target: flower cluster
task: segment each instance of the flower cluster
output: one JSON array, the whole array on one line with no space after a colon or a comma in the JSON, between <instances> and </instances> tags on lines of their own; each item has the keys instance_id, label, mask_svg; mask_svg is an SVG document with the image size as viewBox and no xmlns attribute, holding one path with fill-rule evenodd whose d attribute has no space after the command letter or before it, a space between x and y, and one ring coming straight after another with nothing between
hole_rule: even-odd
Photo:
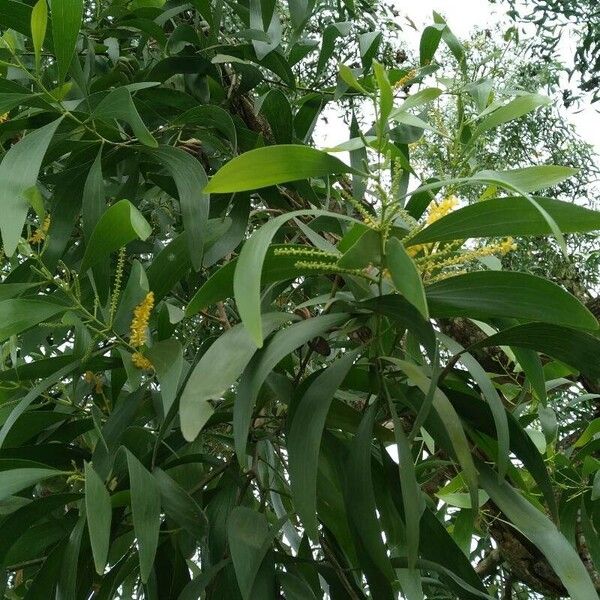
<instances>
[{"instance_id":1,"label":"flower cluster","mask_svg":"<svg viewBox=\"0 0 600 600\"><path fill-rule=\"evenodd\" d=\"M50 227L51 219L50 215L47 215L42 223L41 227L37 228L33 234L29 237L28 241L33 244L40 244L46 237Z\"/></svg>"},{"instance_id":2,"label":"flower cluster","mask_svg":"<svg viewBox=\"0 0 600 600\"><path fill-rule=\"evenodd\" d=\"M135 367L142 370L152 370L153 366L152 362L140 352L136 352L132 354L132 362Z\"/></svg>"},{"instance_id":3,"label":"flower cluster","mask_svg":"<svg viewBox=\"0 0 600 600\"><path fill-rule=\"evenodd\" d=\"M151 312L154 305L154 295L151 290L140 303L135 307L130 327L130 344L134 347L140 347L146 342L147 336L147 328Z\"/></svg>"},{"instance_id":4,"label":"flower cluster","mask_svg":"<svg viewBox=\"0 0 600 600\"><path fill-rule=\"evenodd\" d=\"M451 212L459 203L458 197L451 195L445 198L438 204L433 204L426 219L426 224L429 225L445 216Z\"/></svg>"},{"instance_id":5,"label":"flower cluster","mask_svg":"<svg viewBox=\"0 0 600 600\"><path fill-rule=\"evenodd\" d=\"M394 84L394 88L398 89L403 87L416 76L417 72L416 69L412 69L409 71Z\"/></svg>"}]
</instances>

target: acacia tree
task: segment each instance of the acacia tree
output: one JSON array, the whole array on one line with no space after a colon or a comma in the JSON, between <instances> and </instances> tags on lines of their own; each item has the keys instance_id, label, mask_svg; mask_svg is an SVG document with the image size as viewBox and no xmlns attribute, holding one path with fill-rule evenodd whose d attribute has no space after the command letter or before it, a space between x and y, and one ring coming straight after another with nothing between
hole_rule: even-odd
<instances>
[{"instance_id":1,"label":"acacia tree","mask_svg":"<svg viewBox=\"0 0 600 600\"><path fill-rule=\"evenodd\" d=\"M493 259L514 251L513 236L553 236L564 251L563 233L600 230L600 212L533 193L562 183L574 170L555 164L496 171L478 164L478 138L547 102L535 93L495 102L485 82L465 83L466 51L438 15L422 35L418 65L396 68L377 62L381 34L365 28L365 8L348 1L321 9L313 3L137 1L84 4L75 0L38 0L35 4L6 0L0 7L2 35L0 217L3 252L0 315L3 364L0 373L0 495L3 515L0 551L5 598L174 598L493 598L513 592L590 600L598 590L598 421L580 422L578 412L593 400L584 387L600 379L598 321L578 299L544 277L496 269ZM442 95L455 100L457 127L441 133L465 167L458 175L433 177L411 160L411 146L428 130L440 131L431 103ZM325 104L372 102L375 121L362 129L354 119L343 151L350 151L350 166L311 144L314 126ZM552 416L557 389L573 395L568 443ZM355 52L329 88L319 81L339 45ZM456 60L456 77L437 77L436 51L445 43ZM478 334L465 345L453 324L476 323ZM484 192L479 202L467 205L464 200L476 189ZM319 22L323 38L304 37Z\"/></svg>"}]
</instances>

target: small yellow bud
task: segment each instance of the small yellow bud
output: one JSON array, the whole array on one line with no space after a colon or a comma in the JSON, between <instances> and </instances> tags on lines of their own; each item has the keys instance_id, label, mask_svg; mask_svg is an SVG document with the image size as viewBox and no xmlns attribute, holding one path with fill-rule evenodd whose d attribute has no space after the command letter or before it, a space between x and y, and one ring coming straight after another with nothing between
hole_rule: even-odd
<instances>
[{"instance_id":1,"label":"small yellow bud","mask_svg":"<svg viewBox=\"0 0 600 600\"><path fill-rule=\"evenodd\" d=\"M36 229L34 233L29 237L28 241L33 244L39 244L45 239L50 227L51 219L50 215L47 215L44 220L40 228Z\"/></svg>"}]
</instances>

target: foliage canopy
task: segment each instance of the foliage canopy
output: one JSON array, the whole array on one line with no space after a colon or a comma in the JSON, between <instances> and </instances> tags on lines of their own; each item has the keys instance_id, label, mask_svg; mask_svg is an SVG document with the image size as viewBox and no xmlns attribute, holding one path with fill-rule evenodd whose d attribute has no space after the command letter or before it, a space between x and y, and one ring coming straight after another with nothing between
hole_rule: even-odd
<instances>
[{"instance_id":1,"label":"foliage canopy","mask_svg":"<svg viewBox=\"0 0 600 600\"><path fill-rule=\"evenodd\" d=\"M599 325L595 311L548 278L504 269L501 262L525 238L548 237L555 251L567 253L564 234L600 230L600 212L540 193L566 181L576 170L563 165L495 166L484 150L496 130L549 104L533 90L501 95L492 80L469 78L468 52L437 13L422 34L418 60L391 59L368 2L317 4L311 0L222 2L141 0L86 3L81 0L3 0L0 6L0 144L0 229L4 254L0 287L0 481L2 586L4 598L112 599L407 598L497 598L512 588L531 597L595 598L600 587L598 417L590 420L600 381ZM313 134L325 106L345 105L351 115L349 141L327 151L315 148ZM446 143L447 169L423 168L413 159L426 135ZM455 60L454 76L440 75L436 58L445 46ZM439 120L441 99L453 104L451 128ZM366 126L353 109L368 105L374 118Z\"/></svg>"}]
</instances>

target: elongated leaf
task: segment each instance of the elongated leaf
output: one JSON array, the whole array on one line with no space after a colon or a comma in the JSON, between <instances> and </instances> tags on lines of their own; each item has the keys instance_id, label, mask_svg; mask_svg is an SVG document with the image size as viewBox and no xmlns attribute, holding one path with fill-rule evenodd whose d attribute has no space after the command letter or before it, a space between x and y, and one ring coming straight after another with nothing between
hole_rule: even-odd
<instances>
[{"instance_id":1,"label":"elongated leaf","mask_svg":"<svg viewBox=\"0 0 600 600\"><path fill-rule=\"evenodd\" d=\"M79 361L73 361L55 371L32 388L18 403L5 421L0 430L0 447L2 447L9 433L16 422L19 418L40 395L63 378L68 375L78 367L80 363Z\"/></svg>"},{"instance_id":2,"label":"elongated leaf","mask_svg":"<svg viewBox=\"0 0 600 600\"><path fill-rule=\"evenodd\" d=\"M151 226L135 206L127 200L120 200L109 208L102 216L93 231L86 249L81 265L81 271L85 272L111 253L135 239L145 240L151 233Z\"/></svg>"},{"instance_id":3,"label":"elongated leaf","mask_svg":"<svg viewBox=\"0 0 600 600\"><path fill-rule=\"evenodd\" d=\"M227 534L231 556L233 563L237 580L242 596L245 600L249 599L262 562L270 546L271 536L267 521L263 514L242 506L238 506L230 513L227 523Z\"/></svg>"},{"instance_id":4,"label":"elongated leaf","mask_svg":"<svg viewBox=\"0 0 600 600\"><path fill-rule=\"evenodd\" d=\"M38 0L32 9L31 18L31 35L34 48L36 63L36 68L39 72L42 46L45 38L48 20L48 13L47 0Z\"/></svg>"},{"instance_id":5,"label":"elongated leaf","mask_svg":"<svg viewBox=\"0 0 600 600\"><path fill-rule=\"evenodd\" d=\"M52 28L52 34L55 54L58 64L59 80L64 80L72 61L83 16L83 0L52 0L51 4Z\"/></svg>"},{"instance_id":6,"label":"elongated leaf","mask_svg":"<svg viewBox=\"0 0 600 600\"><path fill-rule=\"evenodd\" d=\"M204 247L209 238L208 225L209 197L203 190L208 180L203 168L199 162L184 150L168 147L161 147L152 153L169 171L175 182L178 192L189 257L195 270L201 270Z\"/></svg>"},{"instance_id":7,"label":"elongated leaf","mask_svg":"<svg viewBox=\"0 0 600 600\"><path fill-rule=\"evenodd\" d=\"M586 569L576 551L550 520L526 500L513 488L505 481L499 481L497 475L485 464L479 462L480 480L482 485L494 502L506 516L528 539L540 549L554 570L569 593L569 597L575 600L590 600L595 597L597 593Z\"/></svg>"},{"instance_id":8,"label":"elongated leaf","mask_svg":"<svg viewBox=\"0 0 600 600\"><path fill-rule=\"evenodd\" d=\"M18 334L62 312L66 311L68 307L45 301L47 300L21 299L17 298L0 301L0 341L4 341L11 336Z\"/></svg>"},{"instance_id":9,"label":"elongated leaf","mask_svg":"<svg viewBox=\"0 0 600 600\"><path fill-rule=\"evenodd\" d=\"M437 317L453 317L466 316L472 318L507 317L536 321L540 321L584 329L598 329L598 322L591 312L576 298L555 284L543 278L524 273L501 271L480 271L448 278L426 287L427 300L431 308L432 314Z\"/></svg>"},{"instance_id":10,"label":"elongated leaf","mask_svg":"<svg viewBox=\"0 0 600 600\"><path fill-rule=\"evenodd\" d=\"M374 424L377 411L377 404L372 404L365 414L352 444L348 460L348 475L346 483L346 498L347 512L368 555L382 575L389 581L394 579L393 571L380 533L381 528L376 515L376 505L371 472L371 450Z\"/></svg>"},{"instance_id":11,"label":"elongated leaf","mask_svg":"<svg viewBox=\"0 0 600 600\"><path fill-rule=\"evenodd\" d=\"M259 189L268 186L315 177L340 174L349 172L353 170L338 159L316 149L300 145L280 145L260 148L247 152L231 160L216 173L204 189L205 193L227 193Z\"/></svg>"},{"instance_id":12,"label":"elongated leaf","mask_svg":"<svg viewBox=\"0 0 600 600\"><path fill-rule=\"evenodd\" d=\"M206 536L208 529L208 521L202 509L189 493L161 469L157 468L152 472L158 484L162 500L162 504L166 513L170 518L187 531L200 542Z\"/></svg>"},{"instance_id":13,"label":"elongated leaf","mask_svg":"<svg viewBox=\"0 0 600 600\"><path fill-rule=\"evenodd\" d=\"M143 583L147 582L151 572L157 548L161 518L161 504L160 489L156 480L130 451L125 450L130 478L131 504L134 531L137 540L140 569L140 576Z\"/></svg>"},{"instance_id":14,"label":"elongated leaf","mask_svg":"<svg viewBox=\"0 0 600 600\"><path fill-rule=\"evenodd\" d=\"M95 568L99 575L103 574L106 565L109 547L112 515L110 496L104 484L90 463L86 462L84 467L85 481L85 501L87 522Z\"/></svg>"},{"instance_id":15,"label":"elongated leaf","mask_svg":"<svg viewBox=\"0 0 600 600\"><path fill-rule=\"evenodd\" d=\"M186 440L193 441L214 411L209 401L220 397L228 388L232 386L244 370L258 348L242 324L238 324L220 336L205 353L190 375L180 399L180 416L182 434ZM263 319L264 335L268 335L277 327L290 320L290 316L282 313L265 314Z\"/></svg>"},{"instance_id":16,"label":"elongated leaf","mask_svg":"<svg viewBox=\"0 0 600 600\"><path fill-rule=\"evenodd\" d=\"M454 355L463 352L460 357L460 361L468 370L479 387L489 406L494 420L496 437L498 444L498 453L497 464L499 473L501 477L505 477L509 464L509 459L510 439L508 422L505 409L501 399L492 382L483 368L475 358L468 353L464 353L464 348L458 343L449 337L442 334L438 334L440 339L443 343Z\"/></svg>"},{"instance_id":17,"label":"elongated leaf","mask_svg":"<svg viewBox=\"0 0 600 600\"><path fill-rule=\"evenodd\" d=\"M322 335L330 328L340 324L349 318L346 313L322 315L298 322L283 330L277 332L273 337L268 346L251 361L246 369L240 382L237 396L234 406L233 424L235 449L241 465L245 459L246 445L256 398L267 376L280 361L291 352L316 337Z\"/></svg>"},{"instance_id":18,"label":"elongated leaf","mask_svg":"<svg viewBox=\"0 0 600 600\"><path fill-rule=\"evenodd\" d=\"M439 416L447 432L458 461L463 469L463 476L469 488L472 509L477 510L478 502L477 484L478 476L465 433L459 418L447 397L440 389L435 388L432 406ZM421 390L423 394L427 394L430 387L430 381L416 365L404 360L387 357L386 359L400 367L406 374L411 382Z\"/></svg>"},{"instance_id":19,"label":"elongated leaf","mask_svg":"<svg viewBox=\"0 0 600 600\"><path fill-rule=\"evenodd\" d=\"M27 135L8 150L0 165L0 204L3 208L0 212L0 229L4 252L9 258L14 253L22 231L30 204L26 194L36 183L43 158L62 118L62 117Z\"/></svg>"},{"instance_id":20,"label":"elongated leaf","mask_svg":"<svg viewBox=\"0 0 600 600\"><path fill-rule=\"evenodd\" d=\"M541 106L548 105L551 101L549 98L538 94L527 94L513 99L505 105L498 108L484 118L475 129L472 134L470 144L478 137L485 132L502 124L518 118L532 111Z\"/></svg>"},{"instance_id":21,"label":"elongated leaf","mask_svg":"<svg viewBox=\"0 0 600 600\"><path fill-rule=\"evenodd\" d=\"M101 162L102 154L102 149L101 147L87 176L83 192L82 205L82 217L84 234L86 241L89 241L94 229L106 208L104 193L104 186Z\"/></svg>"},{"instance_id":22,"label":"elongated leaf","mask_svg":"<svg viewBox=\"0 0 600 600\"><path fill-rule=\"evenodd\" d=\"M394 426L394 434L398 456L398 467L405 518L406 538L408 561L408 567L410 574L414 576L416 563L418 557L420 534L420 521L425 508L425 502L416 475L413 454L409 440L404 430L404 426L398 415L394 402L390 395L386 392L389 407Z\"/></svg>"},{"instance_id":23,"label":"elongated leaf","mask_svg":"<svg viewBox=\"0 0 600 600\"><path fill-rule=\"evenodd\" d=\"M423 66L430 64L441 40L443 30L446 28L445 24L436 23L426 27L423 32L420 41L420 65Z\"/></svg>"},{"instance_id":24,"label":"elongated leaf","mask_svg":"<svg viewBox=\"0 0 600 600\"><path fill-rule=\"evenodd\" d=\"M441 241L449 241L459 239L510 236L527 236L546 235L552 233L551 229L540 213L526 198L515 197L492 199L472 204L451 213L428 226L408 241L409 245ZM537 202L554 220L563 233L586 232L600 229L600 213L577 205L549 198L536 198Z\"/></svg>"},{"instance_id":25,"label":"elongated leaf","mask_svg":"<svg viewBox=\"0 0 600 600\"><path fill-rule=\"evenodd\" d=\"M148 277L150 288L154 291L156 301L161 299L181 280L185 277L192 267L187 241L187 235L184 231L167 244L155 257L148 269ZM207 233L204 239L204 246L210 245L214 242L223 238L225 233L229 230L231 224L228 218L224 219L209 219L207 225ZM232 270L230 287L232 291L233 274ZM204 254L206 259L209 254Z\"/></svg>"},{"instance_id":26,"label":"elongated leaf","mask_svg":"<svg viewBox=\"0 0 600 600\"><path fill-rule=\"evenodd\" d=\"M403 294L408 301L416 307L425 319L429 318L427 301L421 277L413 261L404 248L403 244L396 238L391 237L387 243L386 248L386 262L395 287Z\"/></svg>"},{"instance_id":27,"label":"elongated leaf","mask_svg":"<svg viewBox=\"0 0 600 600\"><path fill-rule=\"evenodd\" d=\"M98 118L108 120L114 119L124 121L129 124L138 140L145 145L155 148L159 145L147 128L139 114L128 89L123 86L112 91L99 103L94 112L94 118ZM62 0L63 2L68 1L73 2L77 0Z\"/></svg>"},{"instance_id":28,"label":"elongated leaf","mask_svg":"<svg viewBox=\"0 0 600 600\"><path fill-rule=\"evenodd\" d=\"M582 331L544 323L530 323L509 328L487 338L469 347L473 349L492 346L513 345L538 351L558 359L593 378L600 378L600 364L597 359L600 354L600 339Z\"/></svg>"},{"instance_id":29,"label":"elongated leaf","mask_svg":"<svg viewBox=\"0 0 600 600\"><path fill-rule=\"evenodd\" d=\"M321 439L329 407L335 393L342 383L352 365L357 353L349 352L318 376L306 391L296 408L288 437L289 474L296 509L303 523L307 533L314 540L318 539L317 522L317 481L318 461Z\"/></svg>"},{"instance_id":30,"label":"elongated leaf","mask_svg":"<svg viewBox=\"0 0 600 600\"><path fill-rule=\"evenodd\" d=\"M55 469L43 468L19 468L0 471L0 501L5 499L14 494L43 480L64 474L64 472Z\"/></svg>"},{"instance_id":31,"label":"elongated leaf","mask_svg":"<svg viewBox=\"0 0 600 600\"><path fill-rule=\"evenodd\" d=\"M166 415L174 402L183 366L183 353L181 343L177 340L171 338L158 342L152 346L147 353L147 355L154 367L160 385L164 414Z\"/></svg>"},{"instance_id":32,"label":"elongated leaf","mask_svg":"<svg viewBox=\"0 0 600 600\"><path fill-rule=\"evenodd\" d=\"M539 166L527 167L503 172L487 170L477 172L468 179L479 182L500 185L508 189L512 189L518 193L526 193L548 188L552 187L575 174L578 170L568 167L553 165L537 165Z\"/></svg>"}]
</instances>

